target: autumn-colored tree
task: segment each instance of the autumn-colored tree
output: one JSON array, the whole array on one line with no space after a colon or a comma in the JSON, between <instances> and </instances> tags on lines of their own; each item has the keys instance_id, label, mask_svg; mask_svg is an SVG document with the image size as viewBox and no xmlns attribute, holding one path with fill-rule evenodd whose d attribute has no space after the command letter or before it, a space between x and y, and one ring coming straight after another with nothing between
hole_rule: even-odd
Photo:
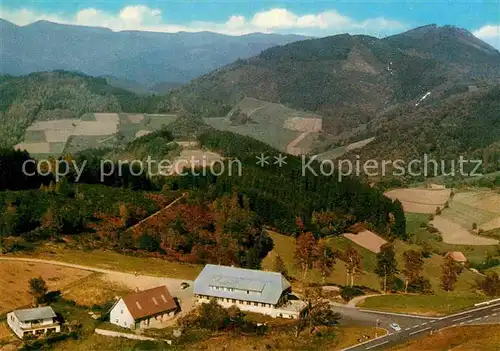
<instances>
[{"instance_id":1,"label":"autumn-colored tree","mask_svg":"<svg viewBox=\"0 0 500 351\"><path fill-rule=\"evenodd\" d=\"M350 244L348 244L345 250L342 255L342 259L346 265L346 277L347 281L346 284L352 286L354 285L354 280L355 276L359 274L361 270L361 260L362 258L358 250L357 250Z\"/></svg>"},{"instance_id":2,"label":"autumn-colored tree","mask_svg":"<svg viewBox=\"0 0 500 351\"><path fill-rule=\"evenodd\" d=\"M318 243L316 248L317 252L317 259L315 263L315 267L320 271L322 278L323 285L326 281L326 278L330 275L333 268L335 264L335 254L327 244L321 239Z\"/></svg>"},{"instance_id":3,"label":"autumn-colored tree","mask_svg":"<svg viewBox=\"0 0 500 351\"><path fill-rule=\"evenodd\" d=\"M281 273L286 279L288 276L288 271L286 266L283 260L280 255L276 255L274 261L273 267L273 271Z\"/></svg>"},{"instance_id":4,"label":"autumn-colored tree","mask_svg":"<svg viewBox=\"0 0 500 351\"><path fill-rule=\"evenodd\" d=\"M29 280L29 290L34 300L35 305L37 305L41 302L43 302L43 300L48 291L46 283L42 277L37 277L39 278L33 278Z\"/></svg>"},{"instance_id":5,"label":"autumn-colored tree","mask_svg":"<svg viewBox=\"0 0 500 351\"><path fill-rule=\"evenodd\" d=\"M450 291L454 290L455 284L457 282L459 274L461 274L463 268L461 265L454 261L452 257L446 257L444 262L441 267L442 271L441 280L441 287L446 291Z\"/></svg>"},{"instance_id":6,"label":"autumn-colored tree","mask_svg":"<svg viewBox=\"0 0 500 351\"><path fill-rule=\"evenodd\" d=\"M120 203L119 206L119 214L122 224L123 227L126 228L131 225L131 215L129 209L126 204L122 203Z\"/></svg>"},{"instance_id":7,"label":"autumn-colored tree","mask_svg":"<svg viewBox=\"0 0 500 351\"><path fill-rule=\"evenodd\" d=\"M387 243L381 246L380 251L377 255L377 264L375 269L375 273L383 280L383 289L385 293L387 290L387 282L388 278L393 278L398 272L396 257L393 243Z\"/></svg>"},{"instance_id":8,"label":"autumn-colored tree","mask_svg":"<svg viewBox=\"0 0 500 351\"><path fill-rule=\"evenodd\" d=\"M40 226L41 228L46 229L56 234L61 232L63 225L63 224L60 217L55 209L53 205L51 205L47 210L43 216L42 215Z\"/></svg>"},{"instance_id":9,"label":"autumn-colored tree","mask_svg":"<svg viewBox=\"0 0 500 351\"><path fill-rule=\"evenodd\" d=\"M479 288L488 296L493 297L500 296L500 278L497 272L488 272L485 277L481 280L477 282L478 288Z\"/></svg>"},{"instance_id":10,"label":"autumn-colored tree","mask_svg":"<svg viewBox=\"0 0 500 351\"><path fill-rule=\"evenodd\" d=\"M332 326L337 324L341 317L341 315L333 310L329 300L324 296L321 288L314 288L306 290L304 299L306 303L306 307L300 313L298 322L296 326L296 332L295 336L298 337L301 331L308 327L310 328L310 333L313 333L317 327L324 326Z\"/></svg>"},{"instance_id":11,"label":"autumn-colored tree","mask_svg":"<svg viewBox=\"0 0 500 351\"><path fill-rule=\"evenodd\" d=\"M421 275L423 268L424 260L423 262L423 257L422 252L413 250L409 250L404 252L403 256L404 260L404 266L403 273L405 277L405 294L408 290L409 283L417 280Z\"/></svg>"},{"instance_id":12,"label":"autumn-colored tree","mask_svg":"<svg viewBox=\"0 0 500 351\"><path fill-rule=\"evenodd\" d=\"M303 280L305 281L308 271L313 265L317 258L316 240L312 232L305 232L297 237L296 241L295 260L298 266L302 269L303 275Z\"/></svg>"}]
</instances>

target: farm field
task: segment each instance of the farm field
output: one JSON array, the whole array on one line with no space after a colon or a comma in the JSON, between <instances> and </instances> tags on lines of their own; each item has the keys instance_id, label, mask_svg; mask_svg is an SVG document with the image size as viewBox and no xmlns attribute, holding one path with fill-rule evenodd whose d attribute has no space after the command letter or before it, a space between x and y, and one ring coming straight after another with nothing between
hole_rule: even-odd
<instances>
[{"instance_id":1,"label":"farm field","mask_svg":"<svg viewBox=\"0 0 500 351\"><path fill-rule=\"evenodd\" d=\"M59 290L90 275L88 271L72 268L54 266L49 264L19 262L7 261L0 261L0 314L5 313L15 308L20 308L28 305L32 302L32 298L29 292L29 279L41 276L47 283L49 290Z\"/></svg>"},{"instance_id":2,"label":"farm field","mask_svg":"<svg viewBox=\"0 0 500 351\"><path fill-rule=\"evenodd\" d=\"M207 150L195 149L190 149L186 150L181 150L180 155L173 159L170 171L174 173L180 174L185 167L190 169L195 167L204 166L209 167L215 163L224 160L222 156L216 153Z\"/></svg>"},{"instance_id":3,"label":"farm field","mask_svg":"<svg viewBox=\"0 0 500 351\"><path fill-rule=\"evenodd\" d=\"M451 189L436 189L407 188L403 189L396 189L388 191L384 194L392 200L398 199L402 204L405 212L418 213L426 213L430 214L435 212L437 207L443 208L445 203L448 201L451 193Z\"/></svg>"},{"instance_id":4,"label":"farm field","mask_svg":"<svg viewBox=\"0 0 500 351\"><path fill-rule=\"evenodd\" d=\"M474 235L454 221L447 218L443 216L436 216L430 223L442 234L443 242L451 244L468 245L494 245L498 244L498 240L490 238L482 237L478 235Z\"/></svg>"},{"instance_id":5,"label":"farm field","mask_svg":"<svg viewBox=\"0 0 500 351\"><path fill-rule=\"evenodd\" d=\"M284 106L280 104L263 101L251 98L244 98L238 105L239 110L249 119L244 123L236 123L230 119L231 112L227 117L211 118L205 118L204 122L219 130L230 131L239 134L255 138L268 144L281 151L295 154L300 153L306 154L312 150L318 136L322 129L322 117L311 112L295 110Z\"/></svg>"},{"instance_id":6,"label":"farm field","mask_svg":"<svg viewBox=\"0 0 500 351\"><path fill-rule=\"evenodd\" d=\"M382 238L371 231L366 230L355 234L347 233L342 236L361 246L375 253L380 252L380 247L388 242Z\"/></svg>"},{"instance_id":7,"label":"farm field","mask_svg":"<svg viewBox=\"0 0 500 351\"><path fill-rule=\"evenodd\" d=\"M177 115L167 114L163 115L157 114L136 114L114 113L86 113L78 119L63 119L35 122L25 132L24 141L16 145L16 149L26 150L35 156L42 155L58 156L67 153L73 153L88 148L99 148L112 146L118 135L125 141L131 141L136 138L156 130L173 122L177 119Z\"/></svg>"},{"instance_id":8,"label":"farm field","mask_svg":"<svg viewBox=\"0 0 500 351\"><path fill-rule=\"evenodd\" d=\"M450 328L436 332L432 335L408 342L407 344L391 348L390 351L425 351L446 350L475 351L479 350L484 351L498 351L500 348L500 325L475 325L477 326L458 327Z\"/></svg>"}]
</instances>

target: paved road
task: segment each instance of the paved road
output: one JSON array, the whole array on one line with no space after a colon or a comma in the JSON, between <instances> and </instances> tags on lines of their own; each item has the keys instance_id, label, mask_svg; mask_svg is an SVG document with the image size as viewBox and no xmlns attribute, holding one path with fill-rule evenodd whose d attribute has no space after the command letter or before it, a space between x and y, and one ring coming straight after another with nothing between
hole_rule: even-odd
<instances>
[{"instance_id":1,"label":"paved road","mask_svg":"<svg viewBox=\"0 0 500 351\"><path fill-rule=\"evenodd\" d=\"M390 329L390 333L388 335L372 340L366 342L362 344L345 349L351 351L372 350L370 351L385 350L398 344L403 343L411 339L420 337L431 334L435 331L448 327L465 326L473 324L490 323L500 323L500 302L496 302L489 305L474 308L461 312L440 318L425 320L421 320L420 323L412 325L400 324L403 329L399 332L395 332ZM399 323L394 319L394 323Z\"/></svg>"}]
</instances>

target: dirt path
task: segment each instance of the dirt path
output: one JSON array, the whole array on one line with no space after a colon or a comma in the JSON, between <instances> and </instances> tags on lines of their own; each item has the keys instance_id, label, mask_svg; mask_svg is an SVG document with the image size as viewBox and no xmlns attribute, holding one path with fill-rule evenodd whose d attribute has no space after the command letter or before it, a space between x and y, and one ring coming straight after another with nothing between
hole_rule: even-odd
<instances>
[{"instance_id":1,"label":"dirt path","mask_svg":"<svg viewBox=\"0 0 500 351\"><path fill-rule=\"evenodd\" d=\"M437 230L438 229L442 236L443 242L451 244L470 245L497 245L498 241L494 239L490 238L483 237L471 234L468 230L465 229L458 224L448 219L441 216L437 216L431 222Z\"/></svg>"},{"instance_id":2,"label":"dirt path","mask_svg":"<svg viewBox=\"0 0 500 351\"><path fill-rule=\"evenodd\" d=\"M178 298L182 309L181 316L191 309L193 304L193 281L163 277L159 277L143 275L138 275L105 269L98 268L74 264L58 261L38 259L28 258L4 257L0 257L0 261L17 261L37 263L42 263L85 270L104 274L103 279L108 281L125 285L131 289L138 289L143 290L155 287L161 285L166 285L172 296ZM189 287L183 290L181 286L182 281L188 283Z\"/></svg>"},{"instance_id":3,"label":"dirt path","mask_svg":"<svg viewBox=\"0 0 500 351\"><path fill-rule=\"evenodd\" d=\"M151 215L143 219L131 227L128 228L124 231L134 230L132 229L136 228L150 219L153 218L164 211L168 209L183 198L185 195L186 194L182 194L181 196L177 198L173 201L167 205L163 208L159 210Z\"/></svg>"},{"instance_id":4,"label":"dirt path","mask_svg":"<svg viewBox=\"0 0 500 351\"><path fill-rule=\"evenodd\" d=\"M365 300L366 298L378 296L384 296L384 294L368 294L370 295L366 295L358 296L353 298L348 302L346 306L349 307L353 308L357 308L356 305L361 302Z\"/></svg>"}]
</instances>

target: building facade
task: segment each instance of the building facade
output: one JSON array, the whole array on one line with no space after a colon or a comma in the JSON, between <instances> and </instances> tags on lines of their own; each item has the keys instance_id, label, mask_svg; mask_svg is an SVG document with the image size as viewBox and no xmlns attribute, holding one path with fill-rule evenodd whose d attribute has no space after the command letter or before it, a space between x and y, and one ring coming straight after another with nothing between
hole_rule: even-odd
<instances>
[{"instance_id":1,"label":"building facade","mask_svg":"<svg viewBox=\"0 0 500 351\"><path fill-rule=\"evenodd\" d=\"M61 329L60 323L58 322L56 314L50 306L42 307L28 309L16 310L7 314L7 323L14 333L20 338L24 338L25 336L32 335L38 336L50 333L58 333Z\"/></svg>"},{"instance_id":2,"label":"building facade","mask_svg":"<svg viewBox=\"0 0 500 351\"><path fill-rule=\"evenodd\" d=\"M160 326L164 322L173 318L178 310L178 307L165 285L151 289L137 292L119 299L112 308L110 312L110 322L121 327L131 329L141 329Z\"/></svg>"},{"instance_id":3,"label":"building facade","mask_svg":"<svg viewBox=\"0 0 500 351\"><path fill-rule=\"evenodd\" d=\"M221 305L225 307L236 306L241 310L259 313L274 317L293 318L298 318L303 302L296 300L290 301L291 291L291 286L281 273L246 269L215 265L206 265L194 282L194 295L196 303L207 303L213 299Z\"/></svg>"}]
</instances>

